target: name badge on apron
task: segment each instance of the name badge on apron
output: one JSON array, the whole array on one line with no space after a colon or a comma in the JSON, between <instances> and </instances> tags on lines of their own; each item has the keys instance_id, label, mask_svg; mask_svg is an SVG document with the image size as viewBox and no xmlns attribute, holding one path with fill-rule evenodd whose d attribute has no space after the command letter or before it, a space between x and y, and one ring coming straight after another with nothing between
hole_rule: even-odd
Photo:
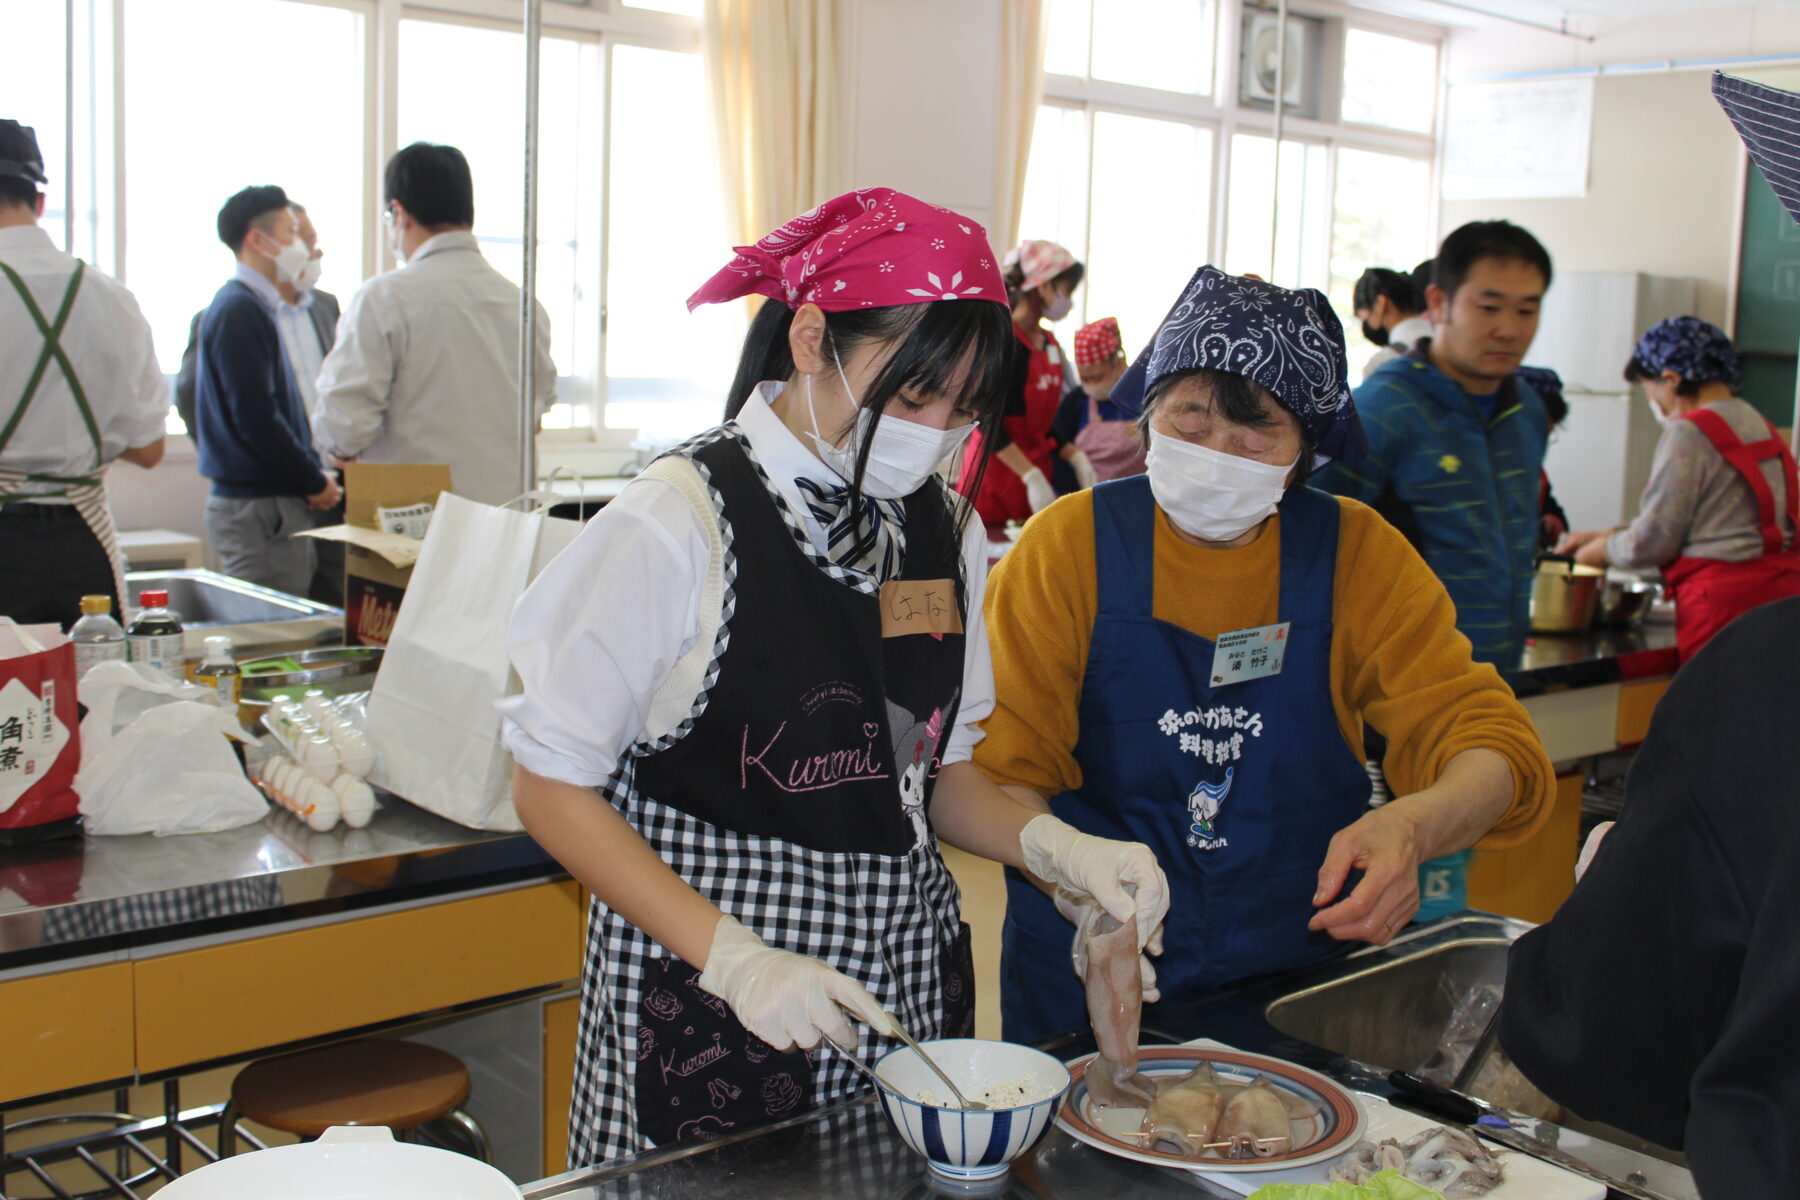
<instances>
[{"instance_id":1,"label":"name badge on apron","mask_svg":"<svg viewBox=\"0 0 1800 1200\"><path fill-rule=\"evenodd\" d=\"M965 632L958 606L954 579L933 580L890 580L881 586L882 636L888 638L925 633L940 642L945 634L959 634Z\"/></svg>"},{"instance_id":2,"label":"name badge on apron","mask_svg":"<svg viewBox=\"0 0 1800 1200\"><path fill-rule=\"evenodd\" d=\"M1211 685L1216 687L1279 674L1283 667L1290 622L1226 633L1217 638L1210 676Z\"/></svg>"}]
</instances>

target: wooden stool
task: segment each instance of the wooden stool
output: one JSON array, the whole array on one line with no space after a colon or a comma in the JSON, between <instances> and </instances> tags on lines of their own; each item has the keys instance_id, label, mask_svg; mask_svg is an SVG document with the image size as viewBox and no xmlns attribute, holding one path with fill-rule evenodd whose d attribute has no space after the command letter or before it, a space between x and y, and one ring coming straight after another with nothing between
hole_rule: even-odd
<instances>
[{"instance_id":1,"label":"wooden stool","mask_svg":"<svg viewBox=\"0 0 1800 1200\"><path fill-rule=\"evenodd\" d=\"M354 1040L254 1062L237 1074L220 1121L219 1148L221 1158L235 1153L235 1122L240 1116L310 1140L334 1125L388 1126L399 1134L438 1119L454 1121L466 1134L478 1160L490 1160L486 1132L461 1107L470 1094L470 1073L456 1056L424 1044L394 1040Z\"/></svg>"}]
</instances>

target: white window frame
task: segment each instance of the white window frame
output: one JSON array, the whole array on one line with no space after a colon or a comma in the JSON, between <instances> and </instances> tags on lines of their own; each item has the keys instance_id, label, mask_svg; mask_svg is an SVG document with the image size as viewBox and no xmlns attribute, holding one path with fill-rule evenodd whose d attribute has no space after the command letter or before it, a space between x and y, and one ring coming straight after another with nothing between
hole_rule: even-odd
<instances>
[{"instance_id":1,"label":"white window frame","mask_svg":"<svg viewBox=\"0 0 1800 1200\"><path fill-rule=\"evenodd\" d=\"M1324 241L1328 263L1334 249L1338 150L1344 148L1369 150L1427 161L1434 193L1441 169L1437 141L1444 105L1443 61L1448 29L1326 0L1307 0L1290 6L1290 15L1320 18L1325 21L1318 120L1283 114L1282 140L1326 147L1327 228L1314 232ZM1274 137L1274 113L1237 104L1239 36L1244 8L1257 7L1242 0L1212 0L1215 59L1211 95L1172 92L1105 80L1046 73L1042 105L1084 112L1087 126L1088 188L1084 242L1091 244L1093 127L1096 112L1111 112L1181 122L1210 129L1213 135L1212 193L1207 240L1209 260L1223 261L1228 234L1232 135L1240 132ZM1350 27L1433 44L1437 50L1436 102L1431 132L1421 134L1343 121L1340 116L1344 33ZM1429 240L1437 244L1438 210L1430 206Z\"/></svg>"},{"instance_id":2,"label":"white window frame","mask_svg":"<svg viewBox=\"0 0 1800 1200\"><path fill-rule=\"evenodd\" d=\"M596 237L595 278L583 282L598 299L592 310L600 322L593 394L582 398L589 405L590 425L540 433L540 444L625 447L635 431L608 429L605 422L608 300L606 261L611 178L608 118L612 104L611 46L625 44L698 55L703 42L698 18L634 8L618 0L545 0L543 33L598 45L601 56L600 111L595 115L601 142L600 202L590 231ZM362 173L364 210L372 223L379 209L382 168L398 147L399 28L402 18L524 32L519 0L288 0L357 13L363 17L364 116ZM130 286L124 270L126 230L125 139L131 134L124 102L124 25L126 0L88 0L94 11L95 114L76 131L77 148L93 147L93 158L102 162L99 181L76 178L76 193L65 204L91 194L98 214L93 247L81 246L101 269ZM360 271L364 280L396 265L382 237L365 236ZM82 12L65 35L71 39L87 30L86 7L78 2ZM78 62L87 51L86 41L75 46Z\"/></svg>"}]
</instances>

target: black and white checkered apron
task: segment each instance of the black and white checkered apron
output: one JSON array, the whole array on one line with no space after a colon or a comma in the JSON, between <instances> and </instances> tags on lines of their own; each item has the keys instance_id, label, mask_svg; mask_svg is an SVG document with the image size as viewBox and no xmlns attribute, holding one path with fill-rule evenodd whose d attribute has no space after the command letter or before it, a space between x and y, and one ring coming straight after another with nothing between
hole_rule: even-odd
<instances>
[{"instance_id":1,"label":"black and white checkered apron","mask_svg":"<svg viewBox=\"0 0 1800 1200\"><path fill-rule=\"evenodd\" d=\"M878 584L819 555L799 518L772 486L737 427L727 424L675 450L693 462L709 486L724 542L726 597L710 668L688 718L667 736L638 744L601 791L682 878L772 946L817 957L862 983L918 1037L967 1035L973 1028L973 979L959 893L924 822L937 753L954 722L962 672L962 636L882 638ZM699 973L596 900L589 916L570 1128L570 1164L586 1165L672 1143L700 1140L845 1098L867 1085L831 1050L777 1052L744 1029L698 982ZM958 547L943 489L934 481L907 500L907 549L900 579L951 579L963 605ZM890 1046L854 1021L862 1060L872 1062ZM845 765L859 777L819 784L809 772ZM826 751L857 740L857 753Z\"/></svg>"}]
</instances>

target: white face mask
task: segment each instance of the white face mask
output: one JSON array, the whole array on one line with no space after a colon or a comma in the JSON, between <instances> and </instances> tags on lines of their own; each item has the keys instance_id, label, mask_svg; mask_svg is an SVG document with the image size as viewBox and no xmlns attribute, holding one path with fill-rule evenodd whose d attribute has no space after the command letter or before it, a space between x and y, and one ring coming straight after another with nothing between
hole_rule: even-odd
<instances>
[{"instance_id":1,"label":"white face mask","mask_svg":"<svg viewBox=\"0 0 1800 1200\"><path fill-rule=\"evenodd\" d=\"M821 460L847 482L853 479L858 448L864 439L872 437L861 487L863 495L876 499L900 499L913 493L968 437L974 424L941 430L885 413L878 420L873 410L861 406L838 361L837 369L847 395L858 408L854 429L841 447L833 445L821 436L813 404L812 379L807 375L807 399L812 441Z\"/></svg>"},{"instance_id":2,"label":"white face mask","mask_svg":"<svg viewBox=\"0 0 1800 1200\"><path fill-rule=\"evenodd\" d=\"M272 257L278 282L294 284L310 259L310 248L297 235L294 240L284 245L278 244L277 251Z\"/></svg>"},{"instance_id":3,"label":"white face mask","mask_svg":"<svg viewBox=\"0 0 1800 1200\"><path fill-rule=\"evenodd\" d=\"M1656 404L1655 400L1647 395L1646 400L1656 421L1661 428L1667 429L1675 418L1668 415Z\"/></svg>"},{"instance_id":4,"label":"white face mask","mask_svg":"<svg viewBox=\"0 0 1800 1200\"><path fill-rule=\"evenodd\" d=\"M322 258L316 257L310 257L294 282L294 286L299 290L303 291L310 290L315 287L322 275Z\"/></svg>"},{"instance_id":5,"label":"white face mask","mask_svg":"<svg viewBox=\"0 0 1800 1200\"><path fill-rule=\"evenodd\" d=\"M1151 429L1147 461L1148 476L1154 499L1179 529L1207 542L1226 542L1240 537L1276 511L1295 463L1274 465L1196 445Z\"/></svg>"}]
</instances>

